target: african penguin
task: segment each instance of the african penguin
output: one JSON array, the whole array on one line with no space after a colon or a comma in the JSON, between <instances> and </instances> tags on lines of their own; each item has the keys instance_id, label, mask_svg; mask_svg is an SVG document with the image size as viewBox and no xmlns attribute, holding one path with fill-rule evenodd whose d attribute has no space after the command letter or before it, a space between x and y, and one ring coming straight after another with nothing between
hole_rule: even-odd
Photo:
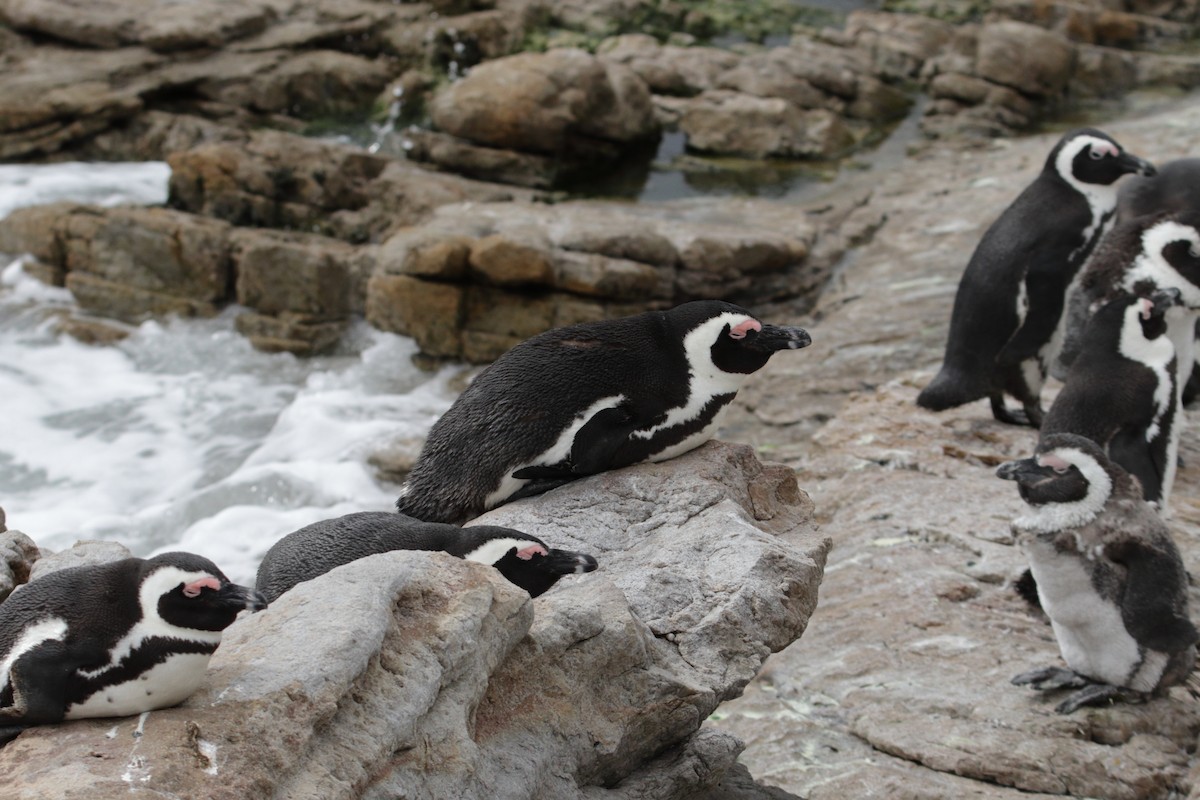
<instances>
[{"instance_id":1,"label":"african penguin","mask_svg":"<svg viewBox=\"0 0 1200 800\"><path fill-rule=\"evenodd\" d=\"M1108 457L1139 479L1147 500L1165 508L1174 479L1179 436L1175 349L1166 332L1168 310L1181 301L1178 289L1157 290L1147 298L1126 294L1110 301L1092 315L1083 338L1081 352L1072 365L1063 388L1046 415L1040 433L1041 439L1060 432L1083 435L1105 448Z\"/></svg>"},{"instance_id":2,"label":"african penguin","mask_svg":"<svg viewBox=\"0 0 1200 800\"><path fill-rule=\"evenodd\" d=\"M1000 465L997 476L1017 482L1020 495L1031 511L1013 522L1018 541L1029 560L1041 606L1050 619L1066 668L1052 666L1016 675L1012 683L1042 689L1078 688L1057 706L1059 713L1070 713L1082 706L1165 693L1169 687L1187 682L1195 665L1197 632L1188 615L1187 576L1178 550L1162 519L1143 498L1138 481L1106 457L1101 448L1089 439L1069 433L1046 436L1038 445L1033 457Z\"/></svg>"},{"instance_id":3,"label":"african penguin","mask_svg":"<svg viewBox=\"0 0 1200 800\"><path fill-rule=\"evenodd\" d=\"M480 374L433 427L397 503L399 511L422 520L461 523L503 503L544 492L577 478L646 461L663 461L692 449L711 438L719 425L719 412L731 401L747 377L764 366L775 351L804 348L812 341L803 329L765 324L738 306L719 301L695 301L667 310L550 330L517 345Z\"/></svg>"},{"instance_id":4,"label":"african penguin","mask_svg":"<svg viewBox=\"0 0 1200 800\"><path fill-rule=\"evenodd\" d=\"M538 538L510 528L483 525L464 528L449 524L423 522L401 514L389 512L359 512L315 523L288 534L270 548L259 567L256 588L271 602L300 582L311 580L337 567L367 556L398 550L442 551L466 560L492 565L507 579L536 597L549 590L563 575L595 571L597 560L590 555L550 548Z\"/></svg>"},{"instance_id":5,"label":"african penguin","mask_svg":"<svg viewBox=\"0 0 1200 800\"><path fill-rule=\"evenodd\" d=\"M9 740L27 726L91 717L123 716L176 705L193 693L202 681L208 661L221 640L222 633L243 609L258 611L267 605L257 592L231 583L210 560L190 553L172 552L145 559L136 558L63 569L38 578L16 589L0 607L0 741Z\"/></svg>"},{"instance_id":6,"label":"african penguin","mask_svg":"<svg viewBox=\"0 0 1200 800\"><path fill-rule=\"evenodd\" d=\"M1078 129L1063 136L1050 153L1040 174L985 232L966 267L956 294L943 364L938 374L917 398L918 405L936 412L988 397L995 418L1003 423L1040 425L1043 414L1039 398L1049 363L1060 342L1060 325L1067 289L1108 223L1116 204L1118 178L1130 173L1153 174L1153 165L1124 151L1111 137L1095 129ZM1023 405L1023 412L1006 408L1004 394L1012 395Z\"/></svg>"}]
</instances>

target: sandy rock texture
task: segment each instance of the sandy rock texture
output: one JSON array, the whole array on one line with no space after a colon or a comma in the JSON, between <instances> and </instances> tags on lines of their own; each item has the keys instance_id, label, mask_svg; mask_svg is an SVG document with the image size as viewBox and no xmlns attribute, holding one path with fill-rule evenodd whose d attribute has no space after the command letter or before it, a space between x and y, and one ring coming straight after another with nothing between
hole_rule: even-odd
<instances>
[{"instance_id":1,"label":"sandy rock texture","mask_svg":"<svg viewBox=\"0 0 1200 800\"><path fill-rule=\"evenodd\" d=\"M1008 525L1024 506L1011 484L993 477L997 464L1033 452L1035 431L995 423L985 400L937 415L918 408L914 398L939 365L954 292L965 262L986 226L1037 172L1057 136L1046 135L953 152L926 151L883 178L859 214L887 217L873 239L845 261L811 318L797 317L813 333L812 357L803 364L773 363L740 394L729 424L763 451L793 466L816 505L821 528L834 542L818 609L802 643L771 658L743 697L720 708L714 726L749 742L741 760L760 781L803 797L996 798L1038 797L1153 798L1196 796L1200 705L1180 689L1144 705L1120 705L1061 716L1053 711L1055 699L1008 683L1011 677L1030 668L1061 662L1046 619L1029 609L1010 587L1025 565ZM1192 127L1200 118L1200 104L1192 100L1140 118L1102 126L1130 149L1159 162L1193 153ZM1190 571L1200 570L1200 506L1195 501L1200 475L1200 435L1188 428L1169 521Z\"/></svg>"},{"instance_id":2,"label":"sandy rock texture","mask_svg":"<svg viewBox=\"0 0 1200 800\"><path fill-rule=\"evenodd\" d=\"M815 607L828 542L811 527L812 505L787 467L761 463L747 446L714 442L675 461L594 477L486 514L479 522L518 526L560 546L594 553L602 565L598 572L566 578L535 602L492 569L441 554L397 552L359 561L294 588L261 613L242 618L227 631L202 688L181 707L119 720L84 721L29 730L0 750L0 795L9 798L107 798L140 794L214 798L447 798L562 800L566 798L690 799L711 788L723 797L762 800L778 795L756 787L735 764L742 743L729 733L700 727L721 702L739 694L769 655L799 638Z\"/></svg>"}]
</instances>

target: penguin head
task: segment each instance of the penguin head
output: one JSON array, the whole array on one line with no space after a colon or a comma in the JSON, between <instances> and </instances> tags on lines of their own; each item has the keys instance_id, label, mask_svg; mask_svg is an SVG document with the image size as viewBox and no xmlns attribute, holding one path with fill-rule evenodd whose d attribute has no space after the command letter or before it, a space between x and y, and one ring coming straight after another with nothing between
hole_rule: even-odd
<instances>
[{"instance_id":1,"label":"penguin head","mask_svg":"<svg viewBox=\"0 0 1200 800\"><path fill-rule=\"evenodd\" d=\"M146 560L143 564L139 586L139 597L145 618L157 617L171 626L202 631L221 631L230 625L242 610L260 611L268 604L258 591L234 584L208 559L191 553L169 552Z\"/></svg>"},{"instance_id":2,"label":"penguin head","mask_svg":"<svg viewBox=\"0 0 1200 800\"><path fill-rule=\"evenodd\" d=\"M1110 461L1102 449L1090 439L1074 434L1049 434L1040 441L1033 457L1004 463L996 470L997 477L1016 481L1021 498L1031 507L1031 513L1015 520L1016 527L1042 533L1050 533L1087 524L1101 511L1114 492L1125 494L1134 489L1141 495L1140 487L1132 486L1133 479L1121 467Z\"/></svg>"},{"instance_id":3,"label":"penguin head","mask_svg":"<svg viewBox=\"0 0 1200 800\"><path fill-rule=\"evenodd\" d=\"M1182 304L1181 291L1176 288L1156 289L1146 297L1137 297L1126 312L1126 318L1138 325L1145 340L1154 340L1166 333L1168 311Z\"/></svg>"},{"instance_id":4,"label":"penguin head","mask_svg":"<svg viewBox=\"0 0 1200 800\"><path fill-rule=\"evenodd\" d=\"M760 321L744 308L722 301L695 301L677 306L666 313L671 323L682 335L689 362L694 365L708 360L720 372L745 376L763 367L774 353L783 350L801 349L811 344L811 337L803 328L771 325Z\"/></svg>"},{"instance_id":5,"label":"penguin head","mask_svg":"<svg viewBox=\"0 0 1200 800\"><path fill-rule=\"evenodd\" d=\"M1067 132L1051 152L1046 164L1046 170L1055 172L1065 181L1085 193L1088 186L1110 186L1123 176L1132 173L1144 176L1155 175L1155 169L1152 164L1124 150L1113 138L1099 130L1091 128L1083 128ZM1116 198L1114 193L1107 210L1111 210L1115 205Z\"/></svg>"},{"instance_id":6,"label":"penguin head","mask_svg":"<svg viewBox=\"0 0 1200 800\"><path fill-rule=\"evenodd\" d=\"M496 568L506 579L527 591L531 597L538 597L553 586L564 575L590 572L598 569L596 558L586 554L550 548L541 540L517 530L496 526L472 526L463 529L463 535L474 540L475 546L462 557L466 560L489 564Z\"/></svg>"},{"instance_id":7,"label":"penguin head","mask_svg":"<svg viewBox=\"0 0 1200 800\"><path fill-rule=\"evenodd\" d=\"M1200 309L1200 212L1185 212L1141 220L1141 232L1131 249L1136 252L1128 260L1120 288L1147 296L1155 289L1175 289L1180 292L1182 304L1194 309ZM1140 221L1136 220L1131 224L1136 227Z\"/></svg>"}]
</instances>

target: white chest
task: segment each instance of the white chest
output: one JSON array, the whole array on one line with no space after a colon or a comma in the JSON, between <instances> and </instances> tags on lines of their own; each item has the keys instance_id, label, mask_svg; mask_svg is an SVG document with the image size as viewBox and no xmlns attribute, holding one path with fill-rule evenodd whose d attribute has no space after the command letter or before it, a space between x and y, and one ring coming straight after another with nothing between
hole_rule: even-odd
<instances>
[{"instance_id":1,"label":"white chest","mask_svg":"<svg viewBox=\"0 0 1200 800\"><path fill-rule=\"evenodd\" d=\"M197 689L202 681L210 658L210 654L183 653L176 654L130 681L111 686L67 710L65 719L94 717L125 716L175 705L183 701Z\"/></svg>"}]
</instances>

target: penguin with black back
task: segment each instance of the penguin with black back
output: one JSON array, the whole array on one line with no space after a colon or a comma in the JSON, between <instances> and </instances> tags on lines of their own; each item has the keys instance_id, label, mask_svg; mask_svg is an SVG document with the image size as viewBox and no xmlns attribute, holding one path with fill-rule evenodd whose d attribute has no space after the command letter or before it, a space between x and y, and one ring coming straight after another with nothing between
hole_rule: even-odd
<instances>
[{"instance_id":1,"label":"penguin with black back","mask_svg":"<svg viewBox=\"0 0 1200 800\"><path fill-rule=\"evenodd\" d=\"M1062 432L1085 436L1103 447L1109 458L1139 479L1147 500L1165 508L1175 476L1180 424L1174 347L1167 334L1166 312L1181 302L1177 288L1154 291L1148 298L1125 294L1108 302L1091 316L1083 338L1082 350L1069 371L1064 386L1047 413L1039 434L1041 438Z\"/></svg>"},{"instance_id":2,"label":"penguin with black back","mask_svg":"<svg viewBox=\"0 0 1200 800\"><path fill-rule=\"evenodd\" d=\"M510 528L482 525L463 528L451 524L423 522L401 514L388 512L360 512L314 523L284 536L269 549L258 569L256 587L270 603L298 584L320 576L337 567L368 556L398 550L442 551L465 560L492 565L511 582L537 597L549 589L564 575L591 572L598 568L596 558L586 554L550 548L539 538Z\"/></svg>"},{"instance_id":3,"label":"penguin with black back","mask_svg":"<svg viewBox=\"0 0 1200 800\"><path fill-rule=\"evenodd\" d=\"M987 397L997 421L1040 426L1043 415L1039 394L1060 338L1058 334L1068 287L1103 232L1117 205L1117 180L1130 173L1149 175L1155 171L1151 164L1123 150L1115 140L1099 130L1087 128L1070 131L1053 147L1040 174L985 232L968 263L957 289L942 368L916 400L920 406L937 412ZM1023 405L1021 410L1010 410L1005 404L1006 393Z\"/></svg>"},{"instance_id":4,"label":"penguin with black back","mask_svg":"<svg viewBox=\"0 0 1200 800\"><path fill-rule=\"evenodd\" d=\"M1017 481L1019 493L1031 511L1013 521L1019 544L1029 560L1041 606L1048 616L1067 668L1051 666L1019 674L1011 682L1040 690L1075 689L1055 709L1068 714L1083 706L1162 695L1172 686L1185 685L1190 691L1199 635L1188 614L1188 580L1180 554L1163 520L1144 499L1138 481L1110 459L1094 441L1074 434L1053 434L1040 440L1033 457L1003 464L996 470L1000 478Z\"/></svg>"},{"instance_id":5,"label":"penguin with black back","mask_svg":"<svg viewBox=\"0 0 1200 800\"><path fill-rule=\"evenodd\" d=\"M10 740L26 727L83 718L130 715L179 704L196 690L225 630L242 610L259 611L267 604L256 591L233 584L210 560L190 553L170 552L149 559L131 558L100 564L67 568L39 577L15 590L0 606L0 741Z\"/></svg>"},{"instance_id":6,"label":"penguin with black back","mask_svg":"<svg viewBox=\"0 0 1200 800\"><path fill-rule=\"evenodd\" d=\"M482 372L434 425L396 504L400 512L430 522L462 523L502 503L544 492L578 478L646 461L662 461L695 448L713 436L719 424L719 415L750 375L763 367L776 351L806 348L812 341L804 329L765 324L743 308L721 301L694 301L667 310L553 329L519 344Z\"/></svg>"}]
</instances>

